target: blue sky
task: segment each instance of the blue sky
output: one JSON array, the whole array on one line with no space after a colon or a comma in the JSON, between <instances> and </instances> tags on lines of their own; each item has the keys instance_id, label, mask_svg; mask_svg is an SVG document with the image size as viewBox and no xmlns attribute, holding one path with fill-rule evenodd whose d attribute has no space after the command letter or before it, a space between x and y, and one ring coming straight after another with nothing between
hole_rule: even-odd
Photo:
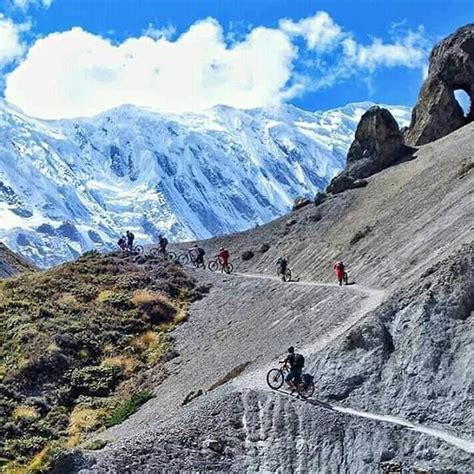
<instances>
[{"instance_id":1,"label":"blue sky","mask_svg":"<svg viewBox=\"0 0 474 474\"><path fill-rule=\"evenodd\" d=\"M10 50L0 44L1 83L7 99L34 115L55 118L63 116L90 115L121 101L157 107L169 111L197 110L221 102L244 107L272 105L278 102L289 102L309 110L326 109L357 101L370 100L381 103L413 105L420 87L428 53L434 43L464 24L474 21L474 2L469 0L205 0L1 0L0 41L2 37L2 22L9 25L8 35ZM182 37L191 31L188 40L200 46L186 45ZM131 38L142 38L137 44L126 43ZM117 67L121 61L129 63L123 65L125 73ZM78 57L77 63L69 62L69 56ZM142 37L152 38L154 44L144 41ZM75 33L60 36L76 27ZM48 40L35 44L41 37ZM61 51L62 44L70 53ZM95 103L95 108L83 103ZM16 34L17 44L11 37Z\"/></svg>"}]
</instances>

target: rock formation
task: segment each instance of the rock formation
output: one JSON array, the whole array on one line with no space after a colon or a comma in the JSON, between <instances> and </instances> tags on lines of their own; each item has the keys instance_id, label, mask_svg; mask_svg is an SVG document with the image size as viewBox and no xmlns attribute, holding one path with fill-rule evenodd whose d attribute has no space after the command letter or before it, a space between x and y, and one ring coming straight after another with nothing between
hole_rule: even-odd
<instances>
[{"instance_id":1,"label":"rock formation","mask_svg":"<svg viewBox=\"0 0 474 474\"><path fill-rule=\"evenodd\" d=\"M16 254L11 251L2 243L0 243L0 278L4 278L25 271L31 271L36 269L33 264L28 261L22 257Z\"/></svg>"},{"instance_id":2,"label":"rock formation","mask_svg":"<svg viewBox=\"0 0 474 474\"><path fill-rule=\"evenodd\" d=\"M332 180L327 189L329 193L336 194L350 188L361 187L362 179L390 166L407 153L402 134L396 121L388 110L376 106L369 109L362 117L357 128L354 140L348 152L346 169Z\"/></svg>"},{"instance_id":3,"label":"rock formation","mask_svg":"<svg viewBox=\"0 0 474 474\"><path fill-rule=\"evenodd\" d=\"M409 128L405 133L406 142L411 145L422 145L438 139L474 120L474 112L472 105L467 117L454 95L455 90L464 90L470 98L472 104L474 97L474 24L470 24L461 28L435 46L431 54L428 75L423 85L416 105L412 113L412 120Z\"/></svg>"}]
</instances>

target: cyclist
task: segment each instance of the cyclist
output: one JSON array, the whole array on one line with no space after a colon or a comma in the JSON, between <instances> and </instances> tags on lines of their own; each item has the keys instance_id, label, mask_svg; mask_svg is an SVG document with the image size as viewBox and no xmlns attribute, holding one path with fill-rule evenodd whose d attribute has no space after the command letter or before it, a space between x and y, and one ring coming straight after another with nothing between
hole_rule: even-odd
<instances>
[{"instance_id":1,"label":"cyclist","mask_svg":"<svg viewBox=\"0 0 474 474\"><path fill-rule=\"evenodd\" d=\"M303 355L295 352L294 346L288 347L288 354L286 358L283 362L290 364L290 371L286 377L286 382L290 388L295 388L295 386L301 382L302 371L304 366L305 360Z\"/></svg>"},{"instance_id":2,"label":"cyclist","mask_svg":"<svg viewBox=\"0 0 474 474\"><path fill-rule=\"evenodd\" d=\"M285 275L286 269L287 271L288 262L287 258L283 256L280 256L275 262L277 269L278 274Z\"/></svg>"},{"instance_id":3,"label":"cyclist","mask_svg":"<svg viewBox=\"0 0 474 474\"><path fill-rule=\"evenodd\" d=\"M158 237L158 240L159 250L162 254L166 255L166 248L168 244L168 239L160 234Z\"/></svg>"},{"instance_id":4,"label":"cyclist","mask_svg":"<svg viewBox=\"0 0 474 474\"><path fill-rule=\"evenodd\" d=\"M227 267L230 256L230 254L228 250L222 247L222 249L221 247L217 256L221 265L221 271L225 271L223 270Z\"/></svg>"},{"instance_id":5,"label":"cyclist","mask_svg":"<svg viewBox=\"0 0 474 474\"><path fill-rule=\"evenodd\" d=\"M127 230L126 234L127 242L127 246L130 251L133 249L133 245L135 237L133 233L132 232Z\"/></svg>"},{"instance_id":6,"label":"cyclist","mask_svg":"<svg viewBox=\"0 0 474 474\"><path fill-rule=\"evenodd\" d=\"M122 251L122 252L126 252L127 250L127 244L125 235L122 235L120 239L117 241L118 245Z\"/></svg>"},{"instance_id":7,"label":"cyclist","mask_svg":"<svg viewBox=\"0 0 474 474\"><path fill-rule=\"evenodd\" d=\"M204 266L204 257L205 253L204 249L203 249L196 244L195 244L189 249L188 249L191 253L194 259L194 262L197 266L202 265Z\"/></svg>"},{"instance_id":8,"label":"cyclist","mask_svg":"<svg viewBox=\"0 0 474 474\"><path fill-rule=\"evenodd\" d=\"M339 283L339 286L342 286L343 282L344 280L345 282L345 267L343 262L342 261L338 261L334 263L333 268L335 272L336 276L336 277Z\"/></svg>"}]
</instances>

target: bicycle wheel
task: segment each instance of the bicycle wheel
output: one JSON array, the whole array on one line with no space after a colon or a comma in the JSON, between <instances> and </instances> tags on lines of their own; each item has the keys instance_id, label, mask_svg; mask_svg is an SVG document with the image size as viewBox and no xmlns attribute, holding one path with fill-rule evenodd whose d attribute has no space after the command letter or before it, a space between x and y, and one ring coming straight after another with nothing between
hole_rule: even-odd
<instances>
[{"instance_id":1,"label":"bicycle wheel","mask_svg":"<svg viewBox=\"0 0 474 474\"><path fill-rule=\"evenodd\" d=\"M138 246L135 246L133 250L135 252L133 253L139 254L143 254L144 250L144 247L140 245L136 245Z\"/></svg>"},{"instance_id":2,"label":"bicycle wheel","mask_svg":"<svg viewBox=\"0 0 474 474\"><path fill-rule=\"evenodd\" d=\"M232 264L231 263L227 263L227 264L224 268L225 273L227 274L231 274L233 272L233 268L234 269Z\"/></svg>"},{"instance_id":3,"label":"bicycle wheel","mask_svg":"<svg viewBox=\"0 0 474 474\"><path fill-rule=\"evenodd\" d=\"M178 261L183 265L187 265L189 262L189 255L184 253L180 255L179 254Z\"/></svg>"},{"instance_id":4,"label":"bicycle wheel","mask_svg":"<svg viewBox=\"0 0 474 474\"><path fill-rule=\"evenodd\" d=\"M218 262L215 260L213 260L208 263L208 269L212 272L214 272L218 270L219 266Z\"/></svg>"},{"instance_id":5,"label":"bicycle wheel","mask_svg":"<svg viewBox=\"0 0 474 474\"><path fill-rule=\"evenodd\" d=\"M303 382L297 385L297 389L298 393L301 397L306 399L311 397L313 394L315 389L314 384L312 381L310 382Z\"/></svg>"},{"instance_id":6,"label":"bicycle wheel","mask_svg":"<svg viewBox=\"0 0 474 474\"><path fill-rule=\"evenodd\" d=\"M158 248L155 247L150 249L150 253L153 257L158 258L160 256L160 252Z\"/></svg>"},{"instance_id":7,"label":"bicycle wheel","mask_svg":"<svg viewBox=\"0 0 474 474\"><path fill-rule=\"evenodd\" d=\"M291 270L289 269L287 269L285 273L285 281L290 282L292 278Z\"/></svg>"},{"instance_id":8,"label":"bicycle wheel","mask_svg":"<svg viewBox=\"0 0 474 474\"><path fill-rule=\"evenodd\" d=\"M266 378L267 382L267 383L271 389L276 390L280 389L282 386L284 382L284 375L281 369L271 369L267 374Z\"/></svg>"},{"instance_id":9,"label":"bicycle wheel","mask_svg":"<svg viewBox=\"0 0 474 474\"><path fill-rule=\"evenodd\" d=\"M177 260L177 255L173 252L168 252L167 254L167 258L170 260L175 261Z\"/></svg>"}]
</instances>

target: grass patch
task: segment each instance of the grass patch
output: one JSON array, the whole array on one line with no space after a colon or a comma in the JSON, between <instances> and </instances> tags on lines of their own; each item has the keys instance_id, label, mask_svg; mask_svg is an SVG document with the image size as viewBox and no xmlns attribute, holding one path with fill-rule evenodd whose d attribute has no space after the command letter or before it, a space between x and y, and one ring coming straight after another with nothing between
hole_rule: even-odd
<instances>
[{"instance_id":1,"label":"grass patch","mask_svg":"<svg viewBox=\"0 0 474 474\"><path fill-rule=\"evenodd\" d=\"M33 420L39 417L39 415L37 411L34 407L29 406L19 405L13 410L12 417L15 420L25 419L28 420Z\"/></svg>"},{"instance_id":2,"label":"grass patch","mask_svg":"<svg viewBox=\"0 0 474 474\"><path fill-rule=\"evenodd\" d=\"M128 399L119 404L116 409L112 412L105 422L105 427L111 427L121 423L138 410L140 406L155 396L153 394L150 390L144 390L133 395Z\"/></svg>"}]
</instances>

